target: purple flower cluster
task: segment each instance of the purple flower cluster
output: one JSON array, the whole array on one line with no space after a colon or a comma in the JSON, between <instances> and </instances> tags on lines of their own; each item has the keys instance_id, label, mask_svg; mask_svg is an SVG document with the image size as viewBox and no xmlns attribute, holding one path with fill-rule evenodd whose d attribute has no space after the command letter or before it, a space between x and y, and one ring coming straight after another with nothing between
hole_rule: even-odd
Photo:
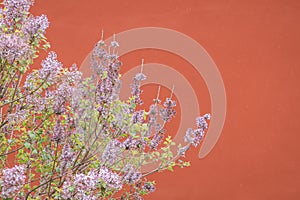
<instances>
[{"instance_id":1,"label":"purple flower cluster","mask_svg":"<svg viewBox=\"0 0 300 200\"><path fill-rule=\"evenodd\" d=\"M9 168L5 169L2 171L3 175L2 180L2 190L1 194L6 198L12 197L22 188L25 183L26 176L25 175L25 170L24 166L14 166L13 168Z\"/></svg>"},{"instance_id":2,"label":"purple flower cluster","mask_svg":"<svg viewBox=\"0 0 300 200\"><path fill-rule=\"evenodd\" d=\"M71 148L69 143L66 143L63 147L61 157L60 155L61 167L61 173L64 173L66 171L66 167L68 167L72 161L74 157L74 152L72 152Z\"/></svg>"},{"instance_id":3,"label":"purple flower cluster","mask_svg":"<svg viewBox=\"0 0 300 200\"><path fill-rule=\"evenodd\" d=\"M106 110L104 105L107 104L108 104L113 101L118 99L121 85L121 81L119 79L115 79L111 77L109 78L110 77L102 79L98 82L96 90L96 99L98 104L98 108L97 110L103 115L107 114L107 110Z\"/></svg>"},{"instance_id":4,"label":"purple flower cluster","mask_svg":"<svg viewBox=\"0 0 300 200\"><path fill-rule=\"evenodd\" d=\"M61 157L60 159L64 161L69 162L71 161L74 155L74 154L71 150L70 144L68 143L66 143L63 147Z\"/></svg>"},{"instance_id":5,"label":"purple flower cluster","mask_svg":"<svg viewBox=\"0 0 300 200\"><path fill-rule=\"evenodd\" d=\"M15 113L11 114L8 115L8 121L10 122L14 121L13 122L19 123L25 120L27 116L27 110L25 109L21 109L21 107L22 106L18 105L17 104Z\"/></svg>"},{"instance_id":6,"label":"purple flower cluster","mask_svg":"<svg viewBox=\"0 0 300 200\"><path fill-rule=\"evenodd\" d=\"M102 40L97 43L96 44L93 50L93 52L91 62L91 69L93 70L94 74L99 75L103 74L104 70L105 72L105 67L108 56L108 52L104 49L105 44L103 40ZM100 60L100 61L98 60L99 58Z\"/></svg>"},{"instance_id":7,"label":"purple flower cluster","mask_svg":"<svg viewBox=\"0 0 300 200\"><path fill-rule=\"evenodd\" d=\"M134 140L131 136L127 138L123 143L123 147L127 150L132 150L137 148L138 141L135 139Z\"/></svg>"},{"instance_id":8,"label":"purple flower cluster","mask_svg":"<svg viewBox=\"0 0 300 200\"><path fill-rule=\"evenodd\" d=\"M118 46L118 42L114 40L108 47L108 52L104 47L106 46L104 41L100 40L96 45L93 52L91 62L91 67L94 72L94 76L96 75L100 76L100 80L97 82L96 91L96 97L97 109L102 116L106 115L108 111L105 105L106 105L113 101L118 99L119 97L121 82L119 78L119 71L122 64L118 59L118 55L114 52ZM111 48L113 50L111 53Z\"/></svg>"},{"instance_id":9,"label":"purple flower cluster","mask_svg":"<svg viewBox=\"0 0 300 200\"><path fill-rule=\"evenodd\" d=\"M14 26L16 24L17 20L17 19L21 21L23 20L28 13L29 10L31 5L33 5L33 0L4 0L4 7L7 9L3 10L3 13L5 17L5 21L6 25L10 26Z\"/></svg>"},{"instance_id":10,"label":"purple flower cluster","mask_svg":"<svg viewBox=\"0 0 300 200\"><path fill-rule=\"evenodd\" d=\"M210 114L205 114L204 116L200 116L196 118L196 122L197 128L195 129L188 128L186 132L185 139L185 141L190 143L191 144L195 146L198 146L203 137L204 137L206 129L208 128L207 120L210 120Z\"/></svg>"},{"instance_id":11,"label":"purple flower cluster","mask_svg":"<svg viewBox=\"0 0 300 200\"><path fill-rule=\"evenodd\" d=\"M133 78L133 82L134 83L130 84L131 90L131 94L134 96L133 103L140 105L144 104L143 103L142 99L141 101L141 96L140 96L142 92L141 88L140 81L145 79L147 77L139 74L143 74L141 73L138 74Z\"/></svg>"},{"instance_id":12,"label":"purple flower cluster","mask_svg":"<svg viewBox=\"0 0 300 200\"><path fill-rule=\"evenodd\" d=\"M72 198L73 188L72 190L73 183L72 181L66 180L63 184L62 188L62 192L61 194L63 199L70 199Z\"/></svg>"},{"instance_id":13,"label":"purple flower cluster","mask_svg":"<svg viewBox=\"0 0 300 200\"><path fill-rule=\"evenodd\" d=\"M149 123L151 126L155 125L157 120L158 110L157 106L154 104L153 103L150 107L149 111L148 115L149 113Z\"/></svg>"},{"instance_id":14,"label":"purple flower cluster","mask_svg":"<svg viewBox=\"0 0 300 200\"><path fill-rule=\"evenodd\" d=\"M95 199L97 198L93 196L86 193L88 193L92 192L96 187L97 182L98 184L99 178L98 173L95 172L95 171L91 171L87 174L89 175L81 174L79 174L75 175L74 182L75 187L76 185L76 194L75 198L78 199L87 199L85 200L91 199Z\"/></svg>"},{"instance_id":15,"label":"purple flower cluster","mask_svg":"<svg viewBox=\"0 0 300 200\"><path fill-rule=\"evenodd\" d=\"M57 142L61 141L64 137L64 133L65 131L63 126L62 125L60 120L57 120L56 124L53 130L53 137L52 139Z\"/></svg>"},{"instance_id":16,"label":"purple flower cluster","mask_svg":"<svg viewBox=\"0 0 300 200\"><path fill-rule=\"evenodd\" d=\"M134 78L135 80L140 81L146 80L147 76L145 74L141 73L137 73Z\"/></svg>"},{"instance_id":17,"label":"purple flower cluster","mask_svg":"<svg viewBox=\"0 0 300 200\"><path fill-rule=\"evenodd\" d=\"M31 51L26 41L17 34L9 34L11 35L5 34L0 34L0 53L1 51L0 57L1 59L6 60L11 64L16 60L25 59L29 58L30 54L31 56Z\"/></svg>"},{"instance_id":18,"label":"purple flower cluster","mask_svg":"<svg viewBox=\"0 0 300 200\"><path fill-rule=\"evenodd\" d=\"M142 187L142 189L146 191L147 193L151 193L155 191L156 188L155 187L153 183L146 182Z\"/></svg>"},{"instance_id":19,"label":"purple flower cluster","mask_svg":"<svg viewBox=\"0 0 300 200\"><path fill-rule=\"evenodd\" d=\"M45 60L42 61L42 68L36 72L29 73L26 79L24 86L25 92L26 93L36 89L42 85L40 84L48 85L48 89L47 87L44 95L40 92L41 88L33 94L26 95L26 103L31 105L35 111L41 111L48 107L52 106L53 112L59 115L66 111L66 103L71 101L73 96L74 88L74 84L79 83L81 79L82 74L78 71L76 66L74 65L68 70L62 70L62 64L57 60L57 56L54 52L50 52ZM51 87L55 86L55 90L50 89L50 85Z\"/></svg>"},{"instance_id":20,"label":"purple flower cluster","mask_svg":"<svg viewBox=\"0 0 300 200\"><path fill-rule=\"evenodd\" d=\"M39 112L43 111L46 107L46 99L42 97L41 98L41 93L39 92L35 92L37 93L31 94L26 96L26 103L28 107L30 104L30 111L33 112L31 111Z\"/></svg>"},{"instance_id":21,"label":"purple flower cluster","mask_svg":"<svg viewBox=\"0 0 300 200\"><path fill-rule=\"evenodd\" d=\"M55 52L51 51L45 60L43 60L41 64L42 68L40 69L38 74L40 79L48 79L46 80L50 83L55 83L55 82L57 78L56 78L58 74L62 68L62 63L57 60L57 56Z\"/></svg>"},{"instance_id":22,"label":"purple flower cluster","mask_svg":"<svg viewBox=\"0 0 300 200\"><path fill-rule=\"evenodd\" d=\"M106 103L112 102L111 101L110 97L112 96L113 88L113 81L111 79L107 78L105 78L98 82L96 92L96 97L99 104Z\"/></svg>"},{"instance_id":23,"label":"purple flower cluster","mask_svg":"<svg viewBox=\"0 0 300 200\"><path fill-rule=\"evenodd\" d=\"M73 64L70 68L70 70L66 72L65 73L63 77L63 82L74 83L75 85L79 84L82 79L82 74L78 69L76 65L77 64Z\"/></svg>"},{"instance_id":24,"label":"purple flower cluster","mask_svg":"<svg viewBox=\"0 0 300 200\"><path fill-rule=\"evenodd\" d=\"M106 184L109 188L120 189L122 188L122 184L121 177L116 173L111 171L107 168L105 167L103 167L100 169L99 176Z\"/></svg>"},{"instance_id":25,"label":"purple flower cluster","mask_svg":"<svg viewBox=\"0 0 300 200\"><path fill-rule=\"evenodd\" d=\"M132 122L132 124L139 123L143 123L144 119L144 110L140 110L135 112L132 114L131 124Z\"/></svg>"},{"instance_id":26,"label":"purple flower cluster","mask_svg":"<svg viewBox=\"0 0 300 200\"><path fill-rule=\"evenodd\" d=\"M142 173L138 171L134 170L134 168L130 165L126 167L124 171L125 171L125 173L123 177L124 181L130 184L134 184L138 182L142 177Z\"/></svg>"},{"instance_id":27,"label":"purple flower cluster","mask_svg":"<svg viewBox=\"0 0 300 200\"><path fill-rule=\"evenodd\" d=\"M94 190L95 190L100 177L98 173L92 170L86 175L84 174L76 174L74 178L74 181L65 181L62 187L62 198L67 199L71 199L73 195L74 200L75 199L90 200L97 200L96 196L92 194Z\"/></svg>"},{"instance_id":28,"label":"purple flower cluster","mask_svg":"<svg viewBox=\"0 0 300 200\"><path fill-rule=\"evenodd\" d=\"M24 23L23 27L22 28L23 33L29 38L27 39L29 39L35 36L39 36L40 34L44 35L46 30L49 26L49 22L47 17L45 16L47 15L40 15L42 16L32 17L33 16L28 17Z\"/></svg>"},{"instance_id":29,"label":"purple flower cluster","mask_svg":"<svg viewBox=\"0 0 300 200\"><path fill-rule=\"evenodd\" d=\"M157 149L158 145L161 143L163 138L164 138L164 134L159 132L160 133L156 133L153 137L150 143L150 147L153 149Z\"/></svg>"},{"instance_id":30,"label":"purple flower cluster","mask_svg":"<svg viewBox=\"0 0 300 200\"><path fill-rule=\"evenodd\" d=\"M111 40L110 46L114 48L119 47L119 43L115 40L113 40L112 42Z\"/></svg>"},{"instance_id":31,"label":"purple flower cluster","mask_svg":"<svg viewBox=\"0 0 300 200\"><path fill-rule=\"evenodd\" d=\"M105 150L102 155L102 161L111 165L112 165L118 160L116 160L121 154L122 148L121 150L122 144L122 143L115 139L114 139L107 143Z\"/></svg>"},{"instance_id":32,"label":"purple flower cluster","mask_svg":"<svg viewBox=\"0 0 300 200\"><path fill-rule=\"evenodd\" d=\"M134 200L143 200L143 199L138 192L134 192L132 197L133 199Z\"/></svg>"},{"instance_id":33,"label":"purple flower cluster","mask_svg":"<svg viewBox=\"0 0 300 200\"><path fill-rule=\"evenodd\" d=\"M208 125L206 120L210 120L211 117L210 114L205 114L204 116L200 116L196 118L196 123L197 127L204 129L204 130L207 129Z\"/></svg>"},{"instance_id":34,"label":"purple flower cluster","mask_svg":"<svg viewBox=\"0 0 300 200\"><path fill-rule=\"evenodd\" d=\"M163 121L169 121L175 116L176 112L174 109L174 108L176 105L176 101L172 100L170 99L172 98L166 98L166 100L163 105L164 105L165 108L161 109L160 111L160 115Z\"/></svg>"},{"instance_id":35,"label":"purple flower cluster","mask_svg":"<svg viewBox=\"0 0 300 200\"><path fill-rule=\"evenodd\" d=\"M94 170L91 170L87 175L83 174L76 174L74 178L74 181L65 181L62 187L62 197L65 199L71 198L74 194L74 199L84 199L88 200L93 199L97 199L95 195L93 195L93 191L97 188L97 184L102 181L104 182L108 189L110 188L118 190L122 188L122 184L121 177L116 173L111 171L107 168L105 167L101 167L98 173Z\"/></svg>"},{"instance_id":36,"label":"purple flower cluster","mask_svg":"<svg viewBox=\"0 0 300 200\"><path fill-rule=\"evenodd\" d=\"M64 82L60 84L59 83L57 90L54 92L56 92L55 96L57 96L65 101L70 101L72 97L73 88L72 87L68 82Z\"/></svg>"},{"instance_id":37,"label":"purple flower cluster","mask_svg":"<svg viewBox=\"0 0 300 200\"><path fill-rule=\"evenodd\" d=\"M53 109L54 113L59 114L57 115L64 113L66 110L66 102L70 101L72 98L73 88L68 82L64 82L60 84L59 83L57 90L55 90Z\"/></svg>"},{"instance_id":38,"label":"purple flower cluster","mask_svg":"<svg viewBox=\"0 0 300 200\"><path fill-rule=\"evenodd\" d=\"M131 136L129 136L122 144L123 148L127 150L140 149L144 149L147 143L144 138L135 139Z\"/></svg>"},{"instance_id":39,"label":"purple flower cluster","mask_svg":"<svg viewBox=\"0 0 300 200\"><path fill-rule=\"evenodd\" d=\"M13 18L18 18L19 16L17 15L23 14L29 11L31 5L33 5L33 0L4 0L4 5L7 10L6 10L5 14L7 15L12 14L9 16L13 16Z\"/></svg>"}]
</instances>

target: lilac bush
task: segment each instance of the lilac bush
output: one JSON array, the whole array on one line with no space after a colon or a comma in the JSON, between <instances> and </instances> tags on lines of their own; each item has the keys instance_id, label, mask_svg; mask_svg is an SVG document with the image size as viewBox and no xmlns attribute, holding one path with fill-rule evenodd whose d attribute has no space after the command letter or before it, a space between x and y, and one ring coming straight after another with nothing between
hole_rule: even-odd
<instances>
[{"instance_id":1,"label":"lilac bush","mask_svg":"<svg viewBox=\"0 0 300 200\"><path fill-rule=\"evenodd\" d=\"M160 87L148 110L139 109L143 102L141 98L142 91L141 84L147 77L143 72L143 60L141 67L141 72L134 76L131 85L131 96L125 101L118 99L121 87L120 70L122 63L119 59L117 52L119 45L115 37L111 43L106 44L102 38L94 47L91 62L92 76L84 79L75 64L67 68L59 61L55 52L50 51L39 69L31 69L32 64L42 50L47 51L50 46L45 36L49 23L46 15L34 16L28 12L33 4L33 0L4 0L0 13L0 118L0 175L1 199L142 199L146 195L155 191L155 181L149 180L148 175L165 170L173 170L174 166L184 167L189 166L189 162L184 161L184 155L191 145L197 146L205 135L210 115L199 116L196 120L196 128L187 130L185 138L186 144L175 144L167 133L165 126L176 114L176 102L173 97L173 89L169 97L163 101L159 99ZM142 169L152 163L157 163L156 167L147 171Z\"/></svg>"}]
</instances>

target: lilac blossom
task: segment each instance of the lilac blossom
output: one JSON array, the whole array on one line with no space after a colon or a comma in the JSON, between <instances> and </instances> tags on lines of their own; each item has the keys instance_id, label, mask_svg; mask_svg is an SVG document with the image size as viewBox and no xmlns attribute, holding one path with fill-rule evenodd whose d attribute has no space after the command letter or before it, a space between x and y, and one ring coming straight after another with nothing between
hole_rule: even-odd
<instances>
[{"instance_id":1,"label":"lilac blossom","mask_svg":"<svg viewBox=\"0 0 300 200\"><path fill-rule=\"evenodd\" d=\"M3 28L5 25L5 23L3 17L4 11L1 7L0 9L0 17L1 15L0 20L0 32L1 32Z\"/></svg>"},{"instance_id":2,"label":"lilac blossom","mask_svg":"<svg viewBox=\"0 0 300 200\"><path fill-rule=\"evenodd\" d=\"M114 82L114 87L112 88L112 92L110 98L111 101L115 101L115 100L119 99L119 97L121 86L121 80L116 80L115 84Z\"/></svg>"},{"instance_id":3,"label":"lilac blossom","mask_svg":"<svg viewBox=\"0 0 300 200\"><path fill-rule=\"evenodd\" d=\"M108 52L102 47L106 44L101 41L97 43L95 47L93 52L91 64L92 64L91 68L96 74L101 75L101 79L97 83L96 95L97 103L99 104L98 111L102 113L104 112L103 104L107 104L119 98L120 89L121 85L121 81L119 79L119 70L122 63L118 60L118 56L115 54L110 55L110 49ZM99 57L100 61L97 59Z\"/></svg>"},{"instance_id":4,"label":"lilac blossom","mask_svg":"<svg viewBox=\"0 0 300 200\"><path fill-rule=\"evenodd\" d=\"M157 149L157 146L161 143L163 138L164 138L164 135L160 133L156 133L152 139L150 143L150 147L153 149Z\"/></svg>"},{"instance_id":5,"label":"lilac blossom","mask_svg":"<svg viewBox=\"0 0 300 200\"><path fill-rule=\"evenodd\" d=\"M138 171L134 170L134 168L133 167L129 165L129 166L126 167L124 171L125 171L125 173L123 177L124 181L130 184L134 184L140 180L142 176L142 173Z\"/></svg>"},{"instance_id":6,"label":"lilac blossom","mask_svg":"<svg viewBox=\"0 0 300 200\"><path fill-rule=\"evenodd\" d=\"M66 72L65 73L63 77L63 81L65 81L69 83L79 84L82 79L82 72L78 71L78 69L76 65L77 64L73 64L70 68L70 70Z\"/></svg>"},{"instance_id":7,"label":"lilac blossom","mask_svg":"<svg viewBox=\"0 0 300 200\"><path fill-rule=\"evenodd\" d=\"M155 191L155 187L153 183L150 183L146 182L142 187L142 189L146 191L147 193L151 193Z\"/></svg>"},{"instance_id":8,"label":"lilac blossom","mask_svg":"<svg viewBox=\"0 0 300 200\"><path fill-rule=\"evenodd\" d=\"M114 139L107 143L105 150L102 155L102 160L107 163L111 165L113 165L116 161L116 159L120 156L121 152L121 147L122 145L118 140Z\"/></svg>"},{"instance_id":9,"label":"lilac blossom","mask_svg":"<svg viewBox=\"0 0 300 200\"><path fill-rule=\"evenodd\" d=\"M104 44L103 46L103 42L102 44L100 40L100 44L99 41L95 46L94 50L93 51L93 55L96 56L101 59L105 59L108 53L108 52L102 47L106 45Z\"/></svg>"},{"instance_id":10,"label":"lilac blossom","mask_svg":"<svg viewBox=\"0 0 300 200\"><path fill-rule=\"evenodd\" d=\"M192 143L195 147L198 146L203 137L199 135L195 135L194 139L193 137L193 142Z\"/></svg>"},{"instance_id":11,"label":"lilac blossom","mask_svg":"<svg viewBox=\"0 0 300 200\"><path fill-rule=\"evenodd\" d=\"M99 178L98 174L93 171L91 171L87 174L89 175L81 174L76 174L74 180L74 184L76 188L76 199L94 199L96 198L91 195L88 195L85 193L90 192L91 192L96 188L96 184L98 183Z\"/></svg>"},{"instance_id":12,"label":"lilac blossom","mask_svg":"<svg viewBox=\"0 0 300 200\"><path fill-rule=\"evenodd\" d=\"M164 103L164 107L165 107L169 109L174 108L176 105L176 101L171 99L172 98L166 98L166 101Z\"/></svg>"},{"instance_id":13,"label":"lilac blossom","mask_svg":"<svg viewBox=\"0 0 300 200\"><path fill-rule=\"evenodd\" d=\"M109 78L105 78L98 82L96 91L96 95L97 103L101 104L102 103L107 103L111 102L110 96L112 95L113 89L113 83Z\"/></svg>"},{"instance_id":14,"label":"lilac blossom","mask_svg":"<svg viewBox=\"0 0 300 200\"><path fill-rule=\"evenodd\" d=\"M158 113L158 109L156 105L152 104L150 107L149 111L148 115L149 113L149 123L150 125L154 125L156 122Z\"/></svg>"},{"instance_id":15,"label":"lilac blossom","mask_svg":"<svg viewBox=\"0 0 300 200\"><path fill-rule=\"evenodd\" d=\"M29 58L30 54L31 56L31 51L26 41L17 34L12 34L8 35L4 34L1 34L0 37L0 53L1 51L0 57L1 59L6 60L11 64L16 60L25 59Z\"/></svg>"},{"instance_id":16,"label":"lilac blossom","mask_svg":"<svg viewBox=\"0 0 300 200\"><path fill-rule=\"evenodd\" d=\"M36 80L36 75L35 73L31 73L27 75L26 78L24 85L25 90L28 90L33 88L34 87L34 83Z\"/></svg>"},{"instance_id":17,"label":"lilac blossom","mask_svg":"<svg viewBox=\"0 0 300 200\"><path fill-rule=\"evenodd\" d=\"M69 180L68 180L64 182L62 188L62 198L65 199L71 199L73 192L73 190L71 189L73 185L73 182Z\"/></svg>"},{"instance_id":18,"label":"lilac blossom","mask_svg":"<svg viewBox=\"0 0 300 200\"><path fill-rule=\"evenodd\" d=\"M142 138L137 139L137 148L144 150L147 144L147 140L146 142L145 137L140 137Z\"/></svg>"},{"instance_id":19,"label":"lilac blossom","mask_svg":"<svg viewBox=\"0 0 300 200\"><path fill-rule=\"evenodd\" d=\"M199 127L204 129L205 130L208 126L208 125L205 118L202 116L198 117L196 119L196 125Z\"/></svg>"},{"instance_id":20,"label":"lilac blossom","mask_svg":"<svg viewBox=\"0 0 300 200\"><path fill-rule=\"evenodd\" d=\"M54 83L59 72L62 68L62 63L57 60L57 56L55 52L51 51L48 55L46 59L42 61L41 65L42 67L39 71L38 75L40 79L48 79L46 80L50 83Z\"/></svg>"},{"instance_id":21,"label":"lilac blossom","mask_svg":"<svg viewBox=\"0 0 300 200\"><path fill-rule=\"evenodd\" d=\"M110 44L110 46L116 48L114 47L119 47L119 43L115 40L113 40Z\"/></svg>"},{"instance_id":22,"label":"lilac blossom","mask_svg":"<svg viewBox=\"0 0 300 200\"><path fill-rule=\"evenodd\" d=\"M166 98L166 100L163 105L164 105L165 108L162 108L160 111L160 115L163 121L169 121L175 116L176 112L174 109L174 108L176 105L176 101L172 100L170 99L172 98Z\"/></svg>"},{"instance_id":23,"label":"lilac blossom","mask_svg":"<svg viewBox=\"0 0 300 200\"><path fill-rule=\"evenodd\" d=\"M74 177L74 181L70 181L70 180L65 181L62 187L62 198L67 199L71 199L72 197L76 199L89 200L94 200L98 199L92 194L93 192L96 188L99 181L99 175L95 170L91 170L87 175L80 173L82 174L76 174Z\"/></svg>"},{"instance_id":24,"label":"lilac blossom","mask_svg":"<svg viewBox=\"0 0 300 200\"><path fill-rule=\"evenodd\" d=\"M144 110L139 110L141 111L137 111L132 114L132 117L131 122L132 124L139 123L143 123L144 119Z\"/></svg>"},{"instance_id":25,"label":"lilac blossom","mask_svg":"<svg viewBox=\"0 0 300 200\"><path fill-rule=\"evenodd\" d=\"M30 105L32 110L38 112L39 112L43 111L46 107L46 102L45 98L41 97L41 94L37 92L35 94L31 94L26 96L26 101L27 105Z\"/></svg>"},{"instance_id":26,"label":"lilac blossom","mask_svg":"<svg viewBox=\"0 0 300 200\"><path fill-rule=\"evenodd\" d=\"M36 35L40 34L44 35L46 30L49 26L49 22L47 17L45 16L47 15L40 15L42 16L32 17L33 16L28 17L24 23L23 27L22 28L23 33L27 36L30 37L36 36Z\"/></svg>"},{"instance_id":27,"label":"lilac blossom","mask_svg":"<svg viewBox=\"0 0 300 200\"><path fill-rule=\"evenodd\" d=\"M121 62L118 61L117 63L110 63L107 69L107 76L112 80L117 80L119 78L119 74L120 64Z\"/></svg>"},{"instance_id":28,"label":"lilac blossom","mask_svg":"<svg viewBox=\"0 0 300 200\"><path fill-rule=\"evenodd\" d=\"M138 81L142 81L146 79L147 77L145 74L141 73L137 73L134 78L134 79Z\"/></svg>"},{"instance_id":29,"label":"lilac blossom","mask_svg":"<svg viewBox=\"0 0 300 200\"><path fill-rule=\"evenodd\" d=\"M111 171L107 168L105 167L103 167L100 169L99 176L106 184L109 188L120 189L122 188L122 184L121 177L116 173Z\"/></svg>"},{"instance_id":30,"label":"lilac blossom","mask_svg":"<svg viewBox=\"0 0 300 200\"><path fill-rule=\"evenodd\" d=\"M57 96L65 100L68 100L69 101L72 97L73 88L72 87L69 83L65 82L61 83L63 84L59 84L57 90L54 92L56 92L56 96Z\"/></svg>"},{"instance_id":31,"label":"lilac blossom","mask_svg":"<svg viewBox=\"0 0 300 200\"><path fill-rule=\"evenodd\" d=\"M64 161L65 162L71 162L73 157L74 157L74 152L71 151L71 148L69 143L67 143L63 146L62 153L60 159Z\"/></svg>"},{"instance_id":32,"label":"lilac blossom","mask_svg":"<svg viewBox=\"0 0 300 200\"><path fill-rule=\"evenodd\" d=\"M3 173L2 182L2 190L1 194L6 198L12 197L22 188L25 183L26 176L25 175L25 170L24 166L17 166L17 165L12 168L8 168L3 170L2 173Z\"/></svg>"},{"instance_id":33,"label":"lilac blossom","mask_svg":"<svg viewBox=\"0 0 300 200\"><path fill-rule=\"evenodd\" d=\"M72 152L71 148L69 143L66 143L63 147L61 157L60 155L61 167L61 173L64 173L65 172L67 167L69 166L72 161L74 157L74 152Z\"/></svg>"},{"instance_id":34,"label":"lilac blossom","mask_svg":"<svg viewBox=\"0 0 300 200\"><path fill-rule=\"evenodd\" d=\"M54 98L54 102L53 107L54 113L59 114L61 114L65 112L66 110L65 103L71 100L72 98L73 88L69 83L65 82L61 83L63 84L59 84L57 89L55 92Z\"/></svg>"},{"instance_id":35,"label":"lilac blossom","mask_svg":"<svg viewBox=\"0 0 300 200\"><path fill-rule=\"evenodd\" d=\"M53 109L54 113L59 115L65 112L66 110L65 103L66 103L64 99L59 96L55 96L54 98Z\"/></svg>"},{"instance_id":36,"label":"lilac blossom","mask_svg":"<svg viewBox=\"0 0 300 200\"><path fill-rule=\"evenodd\" d=\"M211 115L208 113L203 116L205 120L210 120L211 119Z\"/></svg>"},{"instance_id":37,"label":"lilac blossom","mask_svg":"<svg viewBox=\"0 0 300 200\"><path fill-rule=\"evenodd\" d=\"M108 52L103 48L105 45L104 40L103 42L102 40L97 43L96 44L93 50L93 53L91 57L91 68L95 74L99 75L104 73L103 72L105 71L106 59L108 56ZM100 61L98 59L99 57Z\"/></svg>"},{"instance_id":38,"label":"lilac blossom","mask_svg":"<svg viewBox=\"0 0 300 200\"><path fill-rule=\"evenodd\" d=\"M193 130L194 129L189 128L187 129L185 137L185 141L195 146L198 146L200 142L204 136L205 135L205 131L208 127L207 119L208 121L210 118L210 114L205 114L205 115L197 117L196 120L196 122L197 128Z\"/></svg>"},{"instance_id":39,"label":"lilac blossom","mask_svg":"<svg viewBox=\"0 0 300 200\"><path fill-rule=\"evenodd\" d=\"M133 199L136 200L143 200L143 198L138 194L140 193L134 192L133 195Z\"/></svg>"},{"instance_id":40,"label":"lilac blossom","mask_svg":"<svg viewBox=\"0 0 300 200\"><path fill-rule=\"evenodd\" d=\"M174 109L162 108L160 111L160 115L163 121L170 121L172 118L173 117L175 116L176 112Z\"/></svg>"},{"instance_id":41,"label":"lilac blossom","mask_svg":"<svg viewBox=\"0 0 300 200\"><path fill-rule=\"evenodd\" d=\"M137 140L132 138L131 136L127 138L123 143L124 144L122 144L125 149L129 150L136 149L137 145Z\"/></svg>"},{"instance_id":42,"label":"lilac blossom","mask_svg":"<svg viewBox=\"0 0 300 200\"><path fill-rule=\"evenodd\" d=\"M195 134L196 132L190 128L189 128L186 133L185 137L185 141L190 143L195 146L195 147L199 145L200 142L203 137L203 135L199 135Z\"/></svg>"},{"instance_id":43,"label":"lilac blossom","mask_svg":"<svg viewBox=\"0 0 300 200\"><path fill-rule=\"evenodd\" d=\"M3 13L5 16L5 23L9 26L14 26L16 23L16 19L23 20L24 18L27 14L29 10L31 5L33 5L33 0L4 0L4 7L6 8Z\"/></svg>"},{"instance_id":44,"label":"lilac blossom","mask_svg":"<svg viewBox=\"0 0 300 200\"><path fill-rule=\"evenodd\" d=\"M139 88L141 87L139 81L137 79L133 78L133 82L134 83L130 84L131 90L131 94L134 96L133 103L141 105L143 104L143 102L140 97L140 96L142 92L143 91Z\"/></svg>"},{"instance_id":45,"label":"lilac blossom","mask_svg":"<svg viewBox=\"0 0 300 200\"><path fill-rule=\"evenodd\" d=\"M8 115L8 119L9 121L13 121L19 123L25 120L27 116L27 112L29 112L25 109L21 109L21 107L22 106L18 105L17 104L15 113L11 114Z\"/></svg>"},{"instance_id":46,"label":"lilac blossom","mask_svg":"<svg viewBox=\"0 0 300 200\"><path fill-rule=\"evenodd\" d=\"M53 130L53 140L59 142L57 141L61 141L64 137L64 129L62 125L61 124L60 120L57 120L56 124Z\"/></svg>"}]
</instances>

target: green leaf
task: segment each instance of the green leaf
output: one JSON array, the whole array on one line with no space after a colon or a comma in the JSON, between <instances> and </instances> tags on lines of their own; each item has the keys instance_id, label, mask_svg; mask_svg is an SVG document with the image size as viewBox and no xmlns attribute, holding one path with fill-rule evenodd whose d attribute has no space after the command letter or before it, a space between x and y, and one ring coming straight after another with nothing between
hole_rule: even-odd
<instances>
[{"instance_id":1,"label":"green leaf","mask_svg":"<svg viewBox=\"0 0 300 200\"><path fill-rule=\"evenodd\" d=\"M35 148L32 152L33 154L37 154L38 152Z\"/></svg>"},{"instance_id":2,"label":"green leaf","mask_svg":"<svg viewBox=\"0 0 300 200\"><path fill-rule=\"evenodd\" d=\"M29 131L28 134L30 138L34 140L35 138L36 140L36 135L31 131Z\"/></svg>"},{"instance_id":3,"label":"green leaf","mask_svg":"<svg viewBox=\"0 0 300 200\"><path fill-rule=\"evenodd\" d=\"M17 23L16 26L19 30L20 29L22 25L23 24Z\"/></svg>"},{"instance_id":4,"label":"green leaf","mask_svg":"<svg viewBox=\"0 0 300 200\"><path fill-rule=\"evenodd\" d=\"M190 166L190 162L188 161L189 162L185 162L184 161L183 166L188 167Z\"/></svg>"},{"instance_id":5,"label":"green leaf","mask_svg":"<svg viewBox=\"0 0 300 200\"><path fill-rule=\"evenodd\" d=\"M26 142L24 144L25 148L28 148L29 149L31 145L30 143Z\"/></svg>"},{"instance_id":6,"label":"green leaf","mask_svg":"<svg viewBox=\"0 0 300 200\"><path fill-rule=\"evenodd\" d=\"M173 172L174 171L172 166L168 166L168 170Z\"/></svg>"}]
</instances>

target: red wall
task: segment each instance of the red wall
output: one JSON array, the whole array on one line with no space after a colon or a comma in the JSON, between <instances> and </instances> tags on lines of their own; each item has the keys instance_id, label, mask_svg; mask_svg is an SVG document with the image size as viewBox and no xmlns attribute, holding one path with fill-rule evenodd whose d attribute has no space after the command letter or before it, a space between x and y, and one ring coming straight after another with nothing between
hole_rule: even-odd
<instances>
[{"instance_id":1,"label":"red wall","mask_svg":"<svg viewBox=\"0 0 300 200\"><path fill-rule=\"evenodd\" d=\"M148 199L200 199L211 200L228 199L232 200L273 199L300 199L300 162L299 139L300 141L299 109L300 92L299 88L300 64L299 56L300 44L300 28L299 24L300 14L300 0L212 0L208 1L198 0L151 0L147 1L127 0L118 1L82 0L57 0L45 1L37 0L32 11L36 14L45 13L50 18L51 26L47 33L48 38L63 63L68 66L75 62L79 65L93 48L93 44L99 39L102 27L106 36L133 28L151 26L170 28L181 32L197 40L209 53L219 68L225 84L228 102L226 122L221 136L216 146L208 156L201 160L197 156L199 149L194 150L187 155L192 162L192 167L184 169L179 169L172 173L161 173L152 177L157 179L158 190ZM204 112L210 112L210 104L208 92L203 82L187 63L175 56L164 52L146 50L128 54L121 58L125 65L123 71L139 64L142 57L148 62L157 62L172 66L182 72L192 83L201 98L200 104ZM153 96L147 89L144 96L152 98Z\"/></svg>"}]
</instances>

